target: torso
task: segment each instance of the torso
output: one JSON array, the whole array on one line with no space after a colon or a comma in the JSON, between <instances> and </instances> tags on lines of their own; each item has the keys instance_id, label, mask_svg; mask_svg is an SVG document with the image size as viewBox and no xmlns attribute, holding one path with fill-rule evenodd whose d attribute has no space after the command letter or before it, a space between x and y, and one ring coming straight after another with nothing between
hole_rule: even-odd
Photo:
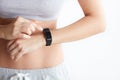
<instances>
[{"instance_id":1,"label":"torso","mask_svg":"<svg viewBox=\"0 0 120 80\"><path fill-rule=\"evenodd\" d=\"M45 21L43 23L44 25L48 25L50 29L51 28L54 29L56 24L56 20L54 19L57 19L59 13L62 6L64 2L64 0L9 0L11 1L5 0L0 0L0 17L7 18L14 18L18 16L23 16L21 17L37 20L41 20ZM58 64L62 62L63 60L63 56L62 51L60 45L60 44L53 45L49 47L45 47L45 46L35 51L31 52L32 53L28 55L24 55L20 60L16 62L11 59L9 55L9 54L6 49L6 44L9 42L6 40L0 39L0 67L16 68L19 69L26 69L43 68L53 66ZM0 20L0 23L3 24L10 23L9 20Z\"/></svg>"},{"instance_id":2,"label":"torso","mask_svg":"<svg viewBox=\"0 0 120 80\"><path fill-rule=\"evenodd\" d=\"M63 53L61 49L61 45L59 44L54 45L47 47L45 46L34 51L29 54L24 55L20 60L16 62L17 61L12 60L10 57L9 52L7 52L6 47L6 46L8 42L7 40L1 39L0 40L0 67L14 68L17 69L31 69L42 68L51 67L59 64L63 62ZM46 21L48 22L43 22L44 25L48 25L50 29L51 28L54 29L56 24L56 21ZM0 24L5 24L5 21L0 19ZM9 23L9 21L6 21L6 23Z\"/></svg>"}]
</instances>

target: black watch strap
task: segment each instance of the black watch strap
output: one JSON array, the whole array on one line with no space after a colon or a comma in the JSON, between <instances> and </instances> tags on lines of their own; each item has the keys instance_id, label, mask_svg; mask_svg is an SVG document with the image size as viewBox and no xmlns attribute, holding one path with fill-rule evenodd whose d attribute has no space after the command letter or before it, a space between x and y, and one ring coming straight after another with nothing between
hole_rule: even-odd
<instances>
[{"instance_id":1,"label":"black watch strap","mask_svg":"<svg viewBox=\"0 0 120 80\"><path fill-rule=\"evenodd\" d=\"M46 42L46 46L50 46L52 42L52 36L49 28L44 28L43 31Z\"/></svg>"}]
</instances>

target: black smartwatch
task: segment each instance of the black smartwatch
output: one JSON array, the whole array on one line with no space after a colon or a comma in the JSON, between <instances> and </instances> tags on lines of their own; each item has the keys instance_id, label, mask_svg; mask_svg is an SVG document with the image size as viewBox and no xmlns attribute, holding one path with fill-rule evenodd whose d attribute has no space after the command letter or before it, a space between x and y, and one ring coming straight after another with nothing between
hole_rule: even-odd
<instances>
[{"instance_id":1,"label":"black smartwatch","mask_svg":"<svg viewBox=\"0 0 120 80\"><path fill-rule=\"evenodd\" d=\"M52 42L52 36L49 28L45 28L44 27L43 32L46 42L46 46L50 46Z\"/></svg>"}]
</instances>

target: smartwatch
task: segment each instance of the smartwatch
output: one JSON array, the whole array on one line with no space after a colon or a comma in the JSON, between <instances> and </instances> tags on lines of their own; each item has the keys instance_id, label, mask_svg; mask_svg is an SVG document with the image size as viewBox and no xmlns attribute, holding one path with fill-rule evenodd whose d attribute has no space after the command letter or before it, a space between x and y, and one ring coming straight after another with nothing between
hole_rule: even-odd
<instances>
[{"instance_id":1,"label":"smartwatch","mask_svg":"<svg viewBox=\"0 0 120 80\"><path fill-rule=\"evenodd\" d=\"M43 32L46 42L46 46L50 46L52 42L52 36L49 28L45 28L44 27Z\"/></svg>"}]
</instances>

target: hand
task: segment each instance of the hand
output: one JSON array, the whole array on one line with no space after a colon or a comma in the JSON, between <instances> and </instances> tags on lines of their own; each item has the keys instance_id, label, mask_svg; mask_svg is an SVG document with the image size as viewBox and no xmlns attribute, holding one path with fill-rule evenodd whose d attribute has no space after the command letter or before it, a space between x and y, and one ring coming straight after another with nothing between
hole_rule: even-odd
<instances>
[{"instance_id":1,"label":"hand","mask_svg":"<svg viewBox=\"0 0 120 80\"><path fill-rule=\"evenodd\" d=\"M26 19L25 19L21 17L16 17L18 18L14 19L14 21L7 25L5 25L4 29L5 27L4 32L4 39L9 39L7 40L22 38L30 38L30 35L34 32L35 32L36 29L40 31L41 29L42 28L38 27L39 26L30 20Z\"/></svg>"},{"instance_id":2,"label":"hand","mask_svg":"<svg viewBox=\"0 0 120 80\"><path fill-rule=\"evenodd\" d=\"M16 61L20 59L23 55L28 54L30 54L28 53L43 46L44 44L45 46L45 40L42 34L40 35L31 36L31 39L22 39L12 40L8 43L7 47L8 51L9 52L12 59Z\"/></svg>"}]
</instances>

